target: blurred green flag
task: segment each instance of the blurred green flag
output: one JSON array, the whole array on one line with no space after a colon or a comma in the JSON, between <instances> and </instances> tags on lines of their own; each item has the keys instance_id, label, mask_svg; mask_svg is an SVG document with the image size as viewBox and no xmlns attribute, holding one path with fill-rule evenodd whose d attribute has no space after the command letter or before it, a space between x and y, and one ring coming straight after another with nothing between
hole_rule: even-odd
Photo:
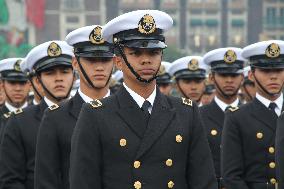
<instances>
[{"instance_id":1,"label":"blurred green flag","mask_svg":"<svg viewBox=\"0 0 284 189\"><path fill-rule=\"evenodd\" d=\"M0 0L0 25L4 25L7 24L7 23L9 19L9 14L8 9L6 4L6 0Z\"/></svg>"}]
</instances>

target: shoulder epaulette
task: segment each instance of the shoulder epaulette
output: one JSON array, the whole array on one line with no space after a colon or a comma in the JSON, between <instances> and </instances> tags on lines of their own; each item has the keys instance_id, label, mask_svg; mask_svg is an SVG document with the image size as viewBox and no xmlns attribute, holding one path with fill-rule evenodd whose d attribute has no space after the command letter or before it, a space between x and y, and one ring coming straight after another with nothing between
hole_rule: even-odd
<instances>
[{"instance_id":1,"label":"shoulder epaulette","mask_svg":"<svg viewBox=\"0 0 284 189\"><path fill-rule=\"evenodd\" d=\"M6 118L9 118L11 116L12 112L9 112L2 115Z\"/></svg>"},{"instance_id":2,"label":"shoulder epaulette","mask_svg":"<svg viewBox=\"0 0 284 189\"><path fill-rule=\"evenodd\" d=\"M60 107L58 106L60 105L54 104L48 107L50 111L51 110L52 111Z\"/></svg>"},{"instance_id":3,"label":"shoulder epaulette","mask_svg":"<svg viewBox=\"0 0 284 189\"><path fill-rule=\"evenodd\" d=\"M20 108L16 110L13 112L15 115L22 113L24 111Z\"/></svg>"},{"instance_id":4,"label":"shoulder epaulette","mask_svg":"<svg viewBox=\"0 0 284 189\"><path fill-rule=\"evenodd\" d=\"M189 106L192 106L192 100L182 97L182 103Z\"/></svg>"},{"instance_id":5,"label":"shoulder epaulette","mask_svg":"<svg viewBox=\"0 0 284 189\"><path fill-rule=\"evenodd\" d=\"M239 107L231 107L228 109L232 112L239 110Z\"/></svg>"},{"instance_id":6,"label":"shoulder epaulette","mask_svg":"<svg viewBox=\"0 0 284 189\"><path fill-rule=\"evenodd\" d=\"M99 100L96 99L94 100L88 103L90 103L90 104L93 108L97 108L102 106L102 102Z\"/></svg>"}]
</instances>

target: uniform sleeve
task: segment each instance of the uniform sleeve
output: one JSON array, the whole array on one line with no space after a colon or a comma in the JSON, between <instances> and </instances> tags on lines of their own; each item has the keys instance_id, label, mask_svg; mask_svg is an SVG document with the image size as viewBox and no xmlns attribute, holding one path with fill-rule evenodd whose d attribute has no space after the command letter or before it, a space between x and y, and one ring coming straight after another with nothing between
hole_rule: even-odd
<instances>
[{"instance_id":1,"label":"uniform sleeve","mask_svg":"<svg viewBox=\"0 0 284 189\"><path fill-rule=\"evenodd\" d=\"M242 151L242 144L240 131L238 127L237 128L237 123L234 119L234 113L228 112L225 117L224 126L222 134L222 140L221 145L222 143L221 154L221 170L225 187L231 189L249 189L247 185L242 178L242 176L244 173L244 165Z\"/></svg>"},{"instance_id":2,"label":"uniform sleeve","mask_svg":"<svg viewBox=\"0 0 284 189\"><path fill-rule=\"evenodd\" d=\"M50 112L46 111L44 116L41 122L40 127L38 133L36 149L35 166L35 189L60 189L62 185L60 174L60 152L57 138L56 129L58 125L56 123L57 120L50 115Z\"/></svg>"},{"instance_id":3,"label":"uniform sleeve","mask_svg":"<svg viewBox=\"0 0 284 189\"><path fill-rule=\"evenodd\" d=\"M96 116L96 109L92 109L89 104L85 104L82 108L77 122L73 134L71 144L70 167L70 189L102 189L101 176L101 151L99 128L100 123L98 114Z\"/></svg>"},{"instance_id":4,"label":"uniform sleeve","mask_svg":"<svg viewBox=\"0 0 284 189\"><path fill-rule=\"evenodd\" d=\"M20 124L15 116L12 116L8 121L3 132L3 136L0 153L0 174L1 188L10 189L25 189L26 171L26 162L24 146L22 144L22 137L20 133Z\"/></svg>"},{"instance_id":5,"label":"uniform sleeve","mask_svg":"<svg viewBox=\"0 0 284 189\"><path fill-rule=\"evenodd\" d=\"M188 182L189 188L194 189L217 189L217 183L214 169L213 162L211 154L207 140L201 120L199 112L195 105L193 108L193 119L191 123L192 125L192 134L190 134L191 139L190 140L188 163L187 173L188 175Z\"/></svg>"},{"instance_id":6,"label":"uniform sleeve","mask_svg":"<svg viewBox=\"0 0 284 189\"><path fill-rule=\"evenodd\" d=\"M279 166L276 166L277 170L277 175L279 183L279 189L284 189L284 148L283 150L284 142L284 114L282 114L278 120L277 124L276 139L276 164Z\"/></svg>"}]
</instances>

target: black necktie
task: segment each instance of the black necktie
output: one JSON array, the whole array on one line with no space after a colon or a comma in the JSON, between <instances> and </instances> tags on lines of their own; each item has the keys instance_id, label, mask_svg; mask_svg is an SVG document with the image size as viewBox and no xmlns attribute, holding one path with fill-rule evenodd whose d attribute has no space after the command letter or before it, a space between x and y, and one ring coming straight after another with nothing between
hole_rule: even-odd
<instances>
[{"instance_id":1,"label":"black necktie","mask_svg":"<svg viewBox=\"0 0 284 189\"><path fill-rule=\"evenodd\" d=\"M141 109L143 112L145 116L145 117L147 124L150 116L149 110L149 107L151 107L151 103L149 101L145 100L141 108Z\"/></svg>"},{"instance_id":2,"label":"black necktie","mask_svg":"<svg viewBox=\"0 0 284 189\"><path fill-rule=\"evenodd\" d=\"M272 102L270 103L268 108L278 117L278 116L275 111L276 106L277 107L276 103Z\"/></svg>"}]
</instances>

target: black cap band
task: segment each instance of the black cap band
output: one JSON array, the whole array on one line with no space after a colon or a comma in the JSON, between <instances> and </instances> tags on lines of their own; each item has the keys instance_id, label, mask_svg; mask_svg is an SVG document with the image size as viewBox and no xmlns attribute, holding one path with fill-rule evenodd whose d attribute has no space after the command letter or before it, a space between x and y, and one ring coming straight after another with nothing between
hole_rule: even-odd
<instances>
[{"instance_id":1,"label":"black cap band","mask_svg":"<svg viewBox=\"0 0 284 189\"><path fill-rule=\"evenodd\" d=\"M206 75L206 70L202 69L195 70L195 71L187 69L184 69L179 71L174 74L176 79L189 79L196 78L205 79Z\"/></svg>"},{"instance_id":2,"label":"black cap band","mask_svg":"<svg viewBox=\"0 0 284 189\"><path fill-rule=\"evenodd\" d=\"M268 57L265 55L256 55L258 56L254 56L250 57L250 64L252 67L256 67L270 69L274 69L272 68L279 69L283 69L284 67L284 55L280 55L280 56L276 58L272 58Z\"/></svg>"},{"instance_id":3,"label":"black cap band","mask_svg":"<svg viewBox=\"0 0 284 189\"><path fill-rule=\"evenodd\" d=\"M90 42L80 42L82 43L75 44L74 47L74 54L76 54L76 56L85 57L113 57L114 55L114 47L111 43L105 42L102 44L94 44Z\"/></svg>"},{"instance_id":4,"label":"black cap band","mask_svg":"<svg viewBox=\"0 0 284 189\"><path fill-rule=\"evenodd\" d=\"M72 56L63 54L57 57L45 57L39 60L33 67L33 69L37 72L39 72L48 69L52 67L59 66L65 66L72 67L72 63L71 65L72 60Z\"/></svg>"},{"instance_id":5,"label":"black cap band","mask_svg":"<svg viewBox=\"0 0 284 189\"><path fill-rule=\"evenodd\" d=\"M27 81L28 79L27 75L25 73L13 70L4 70L6 71L2 71L1 74L1 79L11 81Z\"/></svg>"}]
</instances>

